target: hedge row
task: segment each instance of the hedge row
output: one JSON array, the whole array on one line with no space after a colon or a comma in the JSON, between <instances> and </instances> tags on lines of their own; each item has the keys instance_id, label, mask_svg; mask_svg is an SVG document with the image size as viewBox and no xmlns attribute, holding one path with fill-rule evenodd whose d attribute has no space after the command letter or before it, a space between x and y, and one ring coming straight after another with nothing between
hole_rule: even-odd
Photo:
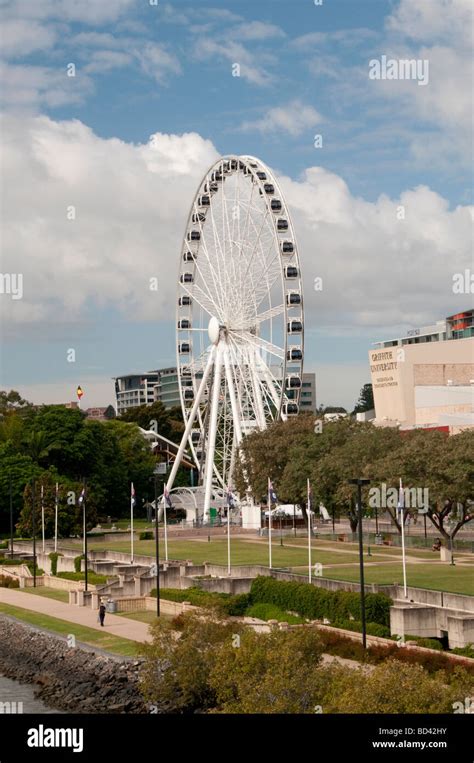
<instances>
[{"instance_id":1,"label":"hedge row","mask_svg":"<svg viewBox=\"0 0 474 763\"><path fill-rule=\"evenodd\" d=\"M254 617L263 620L276 620L280 622L285 622L289 624L301 624L305 622L303 618L285 612L275 605L261 602L253 604L246 610L245 615L250 617Z\"/></svg>"},{"instance_id":2,"label":"hedge row","mask_svg":"<svg viewBox=\"0 0 474 763\"><path fill-rule=\"evenodd\" d=\"M360 600L360 594L342 590L336 591L326 590L307 583L278 581L270 577L259 576L252 583L250 594L252 602L262 602L274 604L284 611L290 610L310 619L322 619L327 618L331 623L353 619L357 621L361 621ZM366 621L389 627L391 599L383 593L368 593L365 598L366 614Z\"/></svg>"},{"instance_id":3,"label":"hedge row","mask_svg":"<svg viewBox=\"0 0 474 763\"><path fill-rule=\"evenodd\" d=\"M160 598L172 601L180 602L187 601L196 606L205 607L209 606L217 608L224 614L230 616L240 616L244 614L250 603L249 594L232 595L224 593L212 592L195 587L184 589L160 588ZM150 596L156 597L157 593L157 589L155 588L150 591Z\"/></svg>"},{"instance_id":4,"label":"hedge row","mask_svg":"<svg viewBox=\"0 0 474 763\"><path fill-rule=\"evenodd\" d=\"M391 638L390 628L387 626L371 622L366 622L366 632L368 635L386 638ZM362 623L354 620L349 620L347 621L339 621L331 624L335 627L355 632L362 633Z\"/></svg>"},{"instance_id":5,"label":"hedge row","mask_svg":"<svg viewBox=\"0 0 474 763\"><path fill-rule=\"evenodd\" d=\"M7 588L19 588L20 583L18 579L12 578L8 576L0 575L0 587Z\"/></svg>"}]
</instances>

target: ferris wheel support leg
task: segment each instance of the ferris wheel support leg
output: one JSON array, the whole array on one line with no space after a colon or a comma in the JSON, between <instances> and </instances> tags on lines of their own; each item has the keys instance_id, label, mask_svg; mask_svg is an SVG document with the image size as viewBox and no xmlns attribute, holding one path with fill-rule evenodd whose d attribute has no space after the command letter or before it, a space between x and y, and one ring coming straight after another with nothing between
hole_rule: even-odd
<instances>
[{"instance_id":1,"label":"ferris wheel support leg","mask_svg":"<svg viewBox=\"0 0 474 763\"><path fill-rule=\"evenodd\" d=\"M257 419L259 427L262 430L266 428L266 421L261 395L259 388L259 383L256 370L252 361L250 361L249 366L251 382L254 398L256 409Z\"/></svg>"},{"instance_id":2,"label":"ferris wheel support leg","mask_svg":"<svg viewBox=\"0 0 474 763\"><path fill-rule=\"evenodd\" d=\"M242 439L242 433L240 421L240 415L235 394L234 382L232 376L229 359L228 350L226 349L224 353L224 361L225 371L229 393L233 417L234 428L236 436L237 445L240 446Z\"/></svg>"},{"instance_id":3,"label":"ferris wheel support leg","mask_svg":"<svg viewBox=\"0 0 474 763\"><path fill-rule=\"evenodd\" d=\"M222 356L222 349L217 347L216 352L213 384L208 443L208 449L206 455L205 486L204 511L204 522L209 518L209 513L211 498L212 481L217 429L217 422L219 403L221 374Z\"/></svg>"},{"instance_id":4,"label":"ferris wheel support leg","mask_svg":"<svg viewBox=\"0 0 474 763\"><path fill-rule=\"evenodd\" d=\"M177 472L180 465L189 436L204 392L206 383L214 360L214 356L217 348L213 345L210 353L196 397L192 408L189 417L171 472L166 485L168 492L172 489Z\"/></svg>"}]
</instances>

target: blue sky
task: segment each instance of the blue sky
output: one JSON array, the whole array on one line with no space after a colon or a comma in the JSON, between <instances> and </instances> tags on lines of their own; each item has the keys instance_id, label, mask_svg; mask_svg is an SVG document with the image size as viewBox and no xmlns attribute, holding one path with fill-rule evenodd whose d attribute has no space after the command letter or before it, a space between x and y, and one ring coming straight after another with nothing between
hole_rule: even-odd
<instances>
[{"instance_id":1,"label":"blue sky","mask_svg":"<svg viewBox=\"0 0 474 763\"><path fill-rule=\"evenodd\" d=\"M300 244L306 290L306 368L318 372L318 402L353 406L361 385L369 380L367 351L374 341L468 307L472 297L452 294L452 274L472 264L472 237L470 225L471 45L469 36L470 4L465 0L324 0L320 7L311 0L223 0L214 4L136 0L95 1L45 0L37 5L21 0L0 0L5 26L3 67L5 151L3 176L5 243L3 272L25 272L25 294L20 304L0 294L4 314L2 386L18 387L35 402L72 399L77 382L86 390L85 404L106 404L114 400L110 376L174 363L174 299L180 240L194 191L203 172L218 154L247 153L261 157L281 178ZM414 81L370 81L368 61L382 57L429 59L431 79L425 87ZM157 269L163 286L157 306L143 292L143 281ZM58 210L70 203L78 206L78 225L68 228ZM319 302L310 286L315 275L324 275L325 291ZM158 167L146 148L152 135L158 136ZM393 224L400 204L407 210L405 224ZM76 363L65 362L67 348L76 348ZM64 76L69 62L76 66L76 77ZM323 148L314 148L315 133L323 136ZM231 76L234 63L241 65L240 76Z\"/></svg>"}]
</instances>

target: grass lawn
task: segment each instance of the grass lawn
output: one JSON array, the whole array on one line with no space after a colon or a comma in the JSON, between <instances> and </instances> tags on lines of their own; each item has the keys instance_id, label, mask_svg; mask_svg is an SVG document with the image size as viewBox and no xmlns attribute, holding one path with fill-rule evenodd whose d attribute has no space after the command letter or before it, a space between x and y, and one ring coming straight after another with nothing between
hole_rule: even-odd
<instances>
[{"instance_id":1,"label":"grass lawn","mask_svg":"<svg viewBox=\"0 0 474 763\"><path fill-rule=\"evenodd\" d=\"M441 590L447 592L474 595L474 577L472 569L458 566L452 567L446 563L428 566L407 563L407 585L416 587ZM402 585L403 581L402 563L390 565L379 565L375 567L365 566L365 583L392 584L396 582ZM359 570L355 568L337 568L323 569L323 576L327 578L359 582Z\"/></svg>"},{"instance_id":2,"label":"grass lawn","mask_svg":"<svg viewBox=\"0 0 474 763\"><path fill-rule=\"evenodd\" d=\"M73 634L77 640L90 645L118 655L134 657L138 654L142 645L129 639L122 638L80 625L11 605L0 603L0 612L14 617L32 625L46 629L65 636Z\"/></svg>"},{"instance_id":3,"label":"grass lawn","mask_svg":"<svg viewBox=\"0 0 474 763\"><path fill-rule=\"evenodd\" d=\"M69 599L69 595L68 591L64 590L60 590L49 587L44 586L40 586L35 588L34 587L23 589L17 589L20 591L30 594L47 597L53 599L67 603L68 603Z\"/></svg>"},{"instance_id":4,"label":"grass lawn","mask_svg":"<svg viewBox=\"0 0 474 763\"><path fill-rule=\"evenodd\" d=\"M210 542L205 541L173 540L168 543L169 559L188 559L199 565L205 561L218 564L227 564L227 540L213 538ZM261 564L268 566L268 542L257 543L233 539L231 543L231 565ZM272 562L274 566L283 567L288 567L307 564L307 548L280 547L279 539L275 539L272 544ZM325 564L333 563L335 556L338 563L357 561L356 550L348 550L343 553L334 554L331 550L318 552L318 560ZM135 553L147 555L154 558L155 552L155 541L140 541L134 544ZM114 543L112 550L130 552L130 545L126 543ZM91 544L93 551L105 548L106 544ZM164 543L160 541L160 556L164 559Z\"/></svg>"},{"instance_id":5,"label":"grass lawn","mask_svg":"<svg viewBox=\"0 0 474 763\"><path fill-rule=\"evenodd\" d=\"M445 563L439 562L436 554L425 550L407 549L408 575L409 585L474 595L474 577L472 568L460 566L460 553L457 554L459 564L453 567ZM359 578L357 544L332 542L320 539L313 541L312 562L324 564L323 576L357 582ZM227 537L212 538L210 542L201 536L200 540L168 540L169 558L174 559L191 560L197 564L207 561L213 563L227 565ZM391 584L402 581L401 548L371 546L372 556L363 555L366 562L379 562L378 566L366 567L367 583ZM280 538L274 537L272 547L273 567L295 568L298 573L303 573L308 563L307 548L302 539L284 538L284 547L280 546ZM252 564L268 565L268 539L231 539L231 562L233 566ZM135 542L135 553L154 557L156 543L152 540ZM102 542L91 544L92 549L100 550L108 547L119 551L130 552L128 542L109 544ZM426 564L410 564L410 557L428 560ZM164 558L164 544L160 539L160 556Z\"/></svg>"}]
</instances>

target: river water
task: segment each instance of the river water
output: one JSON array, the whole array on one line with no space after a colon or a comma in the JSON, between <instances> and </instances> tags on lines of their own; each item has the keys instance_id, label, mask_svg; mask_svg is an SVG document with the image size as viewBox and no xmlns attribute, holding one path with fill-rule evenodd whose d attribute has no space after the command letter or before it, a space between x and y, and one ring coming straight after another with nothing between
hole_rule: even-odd
<instances>
[{"instance_id":1,"label":"river water","mask_svg":"<svg viewBox=\"0 0 474 763\"><path fill-rule=\"evenodd\" d=\"M17 712L41 714L47 714L58 713L59 711L48 707L44 702L34 697L34 692L36 687L32 684L22 684L16 681L0 675L0 703L10 702L10 711ZM0 714L5 713L5 705L0 704ZM22 710L18 704L22 702Z\"/></svg>"}]
</instances>

